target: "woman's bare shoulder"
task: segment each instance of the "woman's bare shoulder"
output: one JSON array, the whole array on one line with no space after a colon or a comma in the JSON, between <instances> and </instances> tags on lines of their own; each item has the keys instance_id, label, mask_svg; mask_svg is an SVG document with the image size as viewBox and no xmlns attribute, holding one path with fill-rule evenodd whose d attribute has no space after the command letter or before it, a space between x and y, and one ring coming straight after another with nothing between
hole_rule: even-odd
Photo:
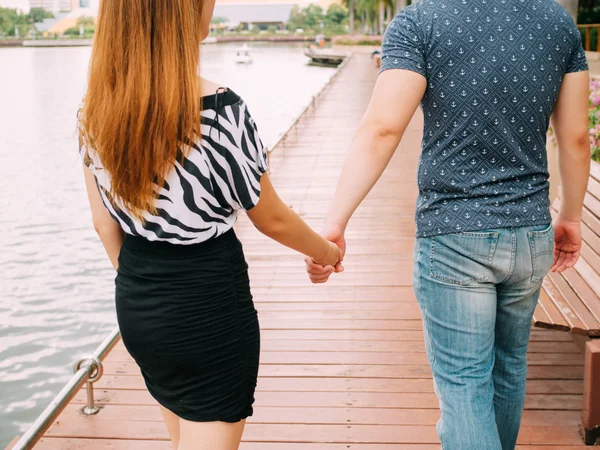
<instances>
[{"instance_id":1,"label":"woman's bare shoulder","mask_svg":"<svg viewBox=\"0 0 600 450\"><path fill-rule=\"evenodd\" d=\"M201 91L203 96L211 95L217 92L218 89L223 86L210 80L200 77L199 79Z\"/></svg>"}]
</instances>

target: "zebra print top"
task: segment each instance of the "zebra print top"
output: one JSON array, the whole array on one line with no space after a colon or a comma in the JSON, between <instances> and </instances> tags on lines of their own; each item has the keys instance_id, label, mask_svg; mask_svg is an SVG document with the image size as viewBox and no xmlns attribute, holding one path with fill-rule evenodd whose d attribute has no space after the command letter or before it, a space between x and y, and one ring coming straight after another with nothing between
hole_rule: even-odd
<instances>
[{"instance_id":1,"label":"zebra print top","mask_svg":"<svg viewBox=\"0 0 600 450\"><path fill-rule=\"evenodd\" d=\"M197 140L187 156L174 163L172 171L167 175L165 185L161 188L157 186L156 214L144 213L144 222L130 214L119 200L111 195L110 174L105 171L97 155L90 151L80 152L86 166L92 170L103 202L109 212L127 234L143 237L151 241L165 241L173 244L188 245L203 242L221 235L230 230L235 224L239 210L250 210L258 203L260 192L260 178L267 170L266 151L260 139L257 128L243 100L231 90L220 91L203 99L201 139Z\"/></svg>"}]
</instances>

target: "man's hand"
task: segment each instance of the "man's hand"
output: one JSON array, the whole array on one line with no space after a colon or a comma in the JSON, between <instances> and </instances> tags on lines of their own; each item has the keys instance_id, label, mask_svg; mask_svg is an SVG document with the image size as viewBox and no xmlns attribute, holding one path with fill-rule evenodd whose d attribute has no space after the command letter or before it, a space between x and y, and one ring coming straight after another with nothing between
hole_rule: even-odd
<instances>
[{"instance_id":1,"label":"man's hand","mask_svg":"<svg viewBox=\"0 0 600 450\"><path fill-rule=\"evenodd\" d=\"M581 224L580 220L571 220L562 218L559 216L556 220L554 225L555 231L555 239L554 262L552 271L562 273L567 269L573 267L579 259L582 245Z\"/></svg>"},{"instance_id":2,"label":"man's hand","mask_svg":"<svg viewBox=\"0 0 600 450\"><path fill-rule=\"evenodd\" d=\"M310 279L313 284L319 284L326 283L331 275L334 273L340 273L344 271L344 268L342 263L346 250L346 243L343 230L336 228L329 229L326 229L321 235L339 247L341 256L339 262L334 266L323 266L316 263L309 257L305 257L306 269Z\"/></svg>"}]
</instances>

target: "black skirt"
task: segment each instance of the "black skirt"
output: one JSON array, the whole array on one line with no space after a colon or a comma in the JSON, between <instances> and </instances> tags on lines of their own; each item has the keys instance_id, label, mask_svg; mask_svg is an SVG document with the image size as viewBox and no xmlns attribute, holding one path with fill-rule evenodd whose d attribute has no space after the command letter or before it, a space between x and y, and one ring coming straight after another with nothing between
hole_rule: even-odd
<instances>
[{"instance_id":1,"label":"black skirt","mask_svg":"<svg viewBox=\"0 0 600 450\"><path fill-rule=\"evenodd\" d=\"M259 363L260 341L258 318L252 299L246 263L241 244L232 230L221 236L200 244L186 246L159 242L151 242L143 238L127 236L120 253L118 274L116 278L116 304L118 320L124 345L140 367L150 394L163 406L185 420L200 422L218 421L235 423L252 415Z\"/></svg>"}]
</instances>

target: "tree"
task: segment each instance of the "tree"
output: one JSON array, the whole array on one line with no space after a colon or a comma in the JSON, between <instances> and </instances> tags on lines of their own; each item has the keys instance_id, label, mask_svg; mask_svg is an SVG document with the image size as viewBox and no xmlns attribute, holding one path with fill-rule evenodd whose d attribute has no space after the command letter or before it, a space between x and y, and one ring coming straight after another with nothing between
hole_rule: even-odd
<instances>
[{"instance_id":1,"label":"tree","mask_svg":"<svg viewBox=\"0 0 600 450\"><path fill-rule=\"evenodd\" d=\"M32 22L28 15L22 14L17 11L17 9L5 8L0 7L0 33L9 36L26 36L33 28Z\"/></svg>"},{"instance_id":2,"label":"tree","mask_svg":"<svg viewBox=\"0 0 600 450\"><path fill-rule=\"evenodd\" d=\"M304 12L300 7L296 5L291 9L290 16L287 23L288 30L294 31L303 27L306 22Z\"/></svg>"},{"instance_id":3,"label":"tree","mask_svg":"<svg viewBox=\"0 0 600 450\"><path fill-rule=\"evenodd\" d=\"M287 24L288 30L293 31L300 29L316 31L321 31L321 23L323 26L326 19L322 7L310 3L306 8L302 9L300 7L296 6L291 10L290 17Z\"/></svg>"},{"instance_id":4,"label":"tree","mask_svg":"<svg viewBox=\"0 0 600 450\"><path fill-rule=\"evenodd\" d=\"M355 32L355 0L349 0L349 31L352 36Z\"/></svg>"},{"instance_id":5,"label":"tree","mask_svg":"<svg viewBox=\"0 0 600 450\"><path fill-rule=\"evenodd\" d=\"M77 26L91 27L95 27L95 19L90 17L81 17L76 21Z\"/></svg>"},{"instance_id":6,"label":"tree","mask_svg":"<svg viewBox=\"0 0 600 450\"><path fill-rule=\"evenodd\" d=\"M324 19L324 12L321 6L310 4L305 8L306 26L307 28L313 30L320 30Z\"/></svg>"},{"instance_id":7,"label":"tree","mask_svg":"<svg viewBox=\"0 0 600 450\"><path fill-rule=\"evenodd\" d=\"M344 7L340 4L334 3L329 6L325 16L327 23L331 24L335 24L337 25L342 24L348 19L349 15L349 11Z\"/></svg>"},{"instance_id":8,"label":"tree","mask_svg":"<svg viewBox=\"0 0 600 450\"><path fill-rule=\"evenodd\" d=\"M50 12L45 10L45 9L37 7L35 7L30 9L28 16L31 21L35 23L37 23L41 22L46 19L50 18L54 18L54 15Z\"/></svg>"},{"instance_id":9,"label":"tree","mask_svg":"<svg viewBox=\"0 0 600 450\"><path fill-rule=\"evenodd\" d=\"M213 17L210 24L219 25L228 23L228 18L224 17Z\"/></svg>"}]
</instances>

